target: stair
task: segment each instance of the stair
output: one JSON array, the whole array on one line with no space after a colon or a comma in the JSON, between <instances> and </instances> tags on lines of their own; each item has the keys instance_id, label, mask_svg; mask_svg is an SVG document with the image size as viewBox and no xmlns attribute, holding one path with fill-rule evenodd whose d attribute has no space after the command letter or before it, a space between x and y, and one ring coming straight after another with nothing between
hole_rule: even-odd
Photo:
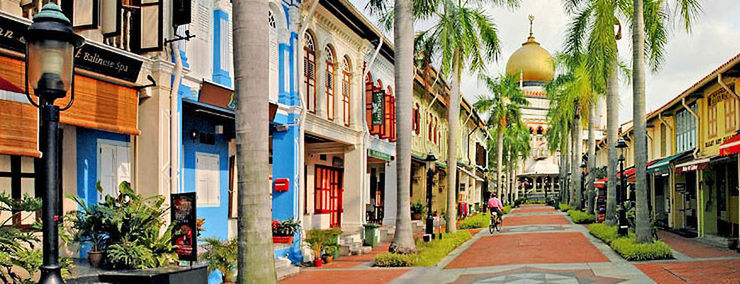
<instances>
[{"instance_id":1,"label":"stair","mask_svg":"<svg viewBox=\"0 0 740 284\"><path fill-rule=\"evenodd\" d=\"M421 220L412 220L411 223L412 228L412 232L415 234L422 233L424 232L424 222Z\"/></svg>"},{"instance_id":2,"label":"stair","mask_svg":"<svg viewBox=\"0 0 740 284\"><path fill-rule=\"evenodd\" d=\"M275 268L277 275L278 280L282 280L291 276L297 275L300 271L299 267L293 265L289 259L281 257L278 257L275 261Z\"/></svg>"},{"instance_id":3,"label":"stair","mask_svg":"<svg viewBox=\"0 0 740 284\"><path fill-rule=\"evenodd\" d=\"M382 243L392 242L395 232L395 227L393 226L389 226L387 227L383 227L379 228L379 232L380 238L379 242Z\"/></svg>"}]
</instances>

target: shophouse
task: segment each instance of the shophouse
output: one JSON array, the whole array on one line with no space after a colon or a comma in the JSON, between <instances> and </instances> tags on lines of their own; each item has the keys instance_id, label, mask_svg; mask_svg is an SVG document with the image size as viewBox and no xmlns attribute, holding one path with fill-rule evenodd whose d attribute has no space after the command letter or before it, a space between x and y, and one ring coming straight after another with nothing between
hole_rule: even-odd
<instances>
[{"instance_id":1,"label":"shophouse","mask_svg":"<svg viewBox=\"0 0 740 284\"><path fill-rule=\"evenodd\" d=\"M78 33L85 37L86 42L76 54L75 61L74 102L68 110L61 112L60 120L61 124L60 175L63 194L76 194L89 203L96 203L106 195L116 195L120 182L128 181L138 193L147 196L168 193L169 178L161 173L170 170L166 154L167 136L171 74L174 66L163 51L164 37L171 32L164 23L162 2L149 1L145 4L137 1L126 7L116 3L91 1L80 4L64 1L60 6ZM28 102L24 93L24 66L25 48L24 35L32 18L41 8L43 1L1 1L0 23L5 35L0 41L0 86L0 106L3 110L0 115L0 188L18 199L24 193L40 197L35 181L38 156L38 110ZM87 248L83 247L78 251L74 248L65 248L63 255L86 257ZM69 199L60 200L64 212L78 209L76 204ZM17 218L17 223L34 222L33 218ZM69 100L69 95L59 103L66 104ZM132 7L140 12L133 17ZM148 32L142 33L145 24Z\"/></svg>"}]
</instances>

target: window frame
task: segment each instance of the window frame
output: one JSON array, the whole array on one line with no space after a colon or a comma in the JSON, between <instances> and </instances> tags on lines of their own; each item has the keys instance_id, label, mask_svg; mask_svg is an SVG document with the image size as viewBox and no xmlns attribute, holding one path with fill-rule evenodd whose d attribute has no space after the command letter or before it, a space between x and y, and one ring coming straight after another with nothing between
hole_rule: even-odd
<instances>
[{"instance_id":1,"label":"window frame","mask_svg":"<svg viewBox=\"0 0 740 284\"><path fill-rule=\"evenodd\" d=\"M345 126L349 127L351 122L351 67L349 59L345 55L344 60L342 76L342 94L343 116L343 121Z\"/></svg>"},{"instance_id":2,"label":"window frame","mask_svg":"<svg viewBox=\"0 0 740 284\"><path fill-rule=\"evenodd\" d=\"M326 54L325 80L325 86L326 106L327 108L326 113L328 121L334 121L336 113L335 91L336 71L336 59L334 50L331 45L327 45L324 51Z\"/></svg>"},{"instance_id":3,"label":"window frame","mask_svg":"<svg viewBox=\"0 0 740 284\"><path fill-rule=\"evenodd\" d=\"M304 50L303 67L303 87L305 88L306 106L309 113L316 114L316 53L315 49L316 43L313 34L309 31L307 31L304 36L304 41L303 46ZM308 72L310 67L312 72ZM309 76L311 74L314 76Z\"/></svg>"},{"instance_id":4,"label":"window frame","mask_svg":"<svg viewBox=\"0 0 740 284\"><path fill-rule=\"evenodd\" d=\"M730 96L724 101L725 119L725 132L731 132L736 130L738 126L738 100L734 96Z\"/></svg>"},{"instance_id":5,"label":"window frame","mask_svg":"<svg viewBox=\"0 0 740 284\"><path fill-rule=\"evenodd\" d=\"M203 152L195 152L195 159L196 157L195 166L195 189L196 195L201 195L197 193L203 192L203 189L199 189L198 182L198 176L199 170L197 166L198 164L197 159L200 157L216 158L215 159L217 163L216 170L217 172L215 181L216 195L215 201L211 200L211 195L208 194L209 200L205 200L196 198L196 207L221 207L220 189L221 190L220 184L220 180L221 162L220 155L211 153Z\"/></svg>"}]
</instances>

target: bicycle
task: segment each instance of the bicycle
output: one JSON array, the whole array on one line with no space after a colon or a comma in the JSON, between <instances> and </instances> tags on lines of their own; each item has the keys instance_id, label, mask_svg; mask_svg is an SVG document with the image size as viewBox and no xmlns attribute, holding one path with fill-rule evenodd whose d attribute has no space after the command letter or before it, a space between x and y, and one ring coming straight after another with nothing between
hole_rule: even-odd
<instances>
[{"instance_id":1,"label":"bicycle","mask_svg":"<svg viewBox=\"0 0 740 284\"><path fill-rule=\"evenodd\" d=\"M492 235L495 229L495 231L501 231L502 225L502 221L497 212L495 211L491 211L491 220L489 224L489 231Z\"/></svg>"}]
</instances>

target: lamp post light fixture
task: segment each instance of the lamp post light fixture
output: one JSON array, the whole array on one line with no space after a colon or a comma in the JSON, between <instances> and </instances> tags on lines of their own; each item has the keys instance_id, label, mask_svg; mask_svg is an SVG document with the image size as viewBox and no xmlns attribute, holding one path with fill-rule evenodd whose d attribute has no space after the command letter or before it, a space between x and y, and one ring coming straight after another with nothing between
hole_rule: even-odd
<instances>
[{"instance_id":1,"label":"lamp post light fixture","mask_svg":"<svg viewBox=\"0 0 740 284\"><path fill-rule=\"evenodd\" d=\"M433 152L430 151L427 156L425 160L427 168L426 196L427 206L427 215L426 219L425 232L428 237L425 236L424 240L429 241L433 238L434 234L434 220L432 214L433 179L435 174L436 163L437 159Z\"/></svg>"},{"instance_id":2,"label":"lamp post light fixture","mask_svg":"<svg viewBox=\"0 0 740 284\"><path fill-rule=\"evenodd\" d=\"M620 156L618 160L619 164L620 172L620 189L617 193L618 213L618 229L617 231L620 236L627 236L628 232L628 223L626 219L626 209L624 206L625 197L623 195L626 191L626 180L624 172L624 162L625 164L624 152L627 147L627 145L624 139L620 137L617 143L616 148L620 149Z\"/></svg>"},{"instance_id":3,"label":"lamp post light fixture","mask_svg":"<svg viewBox=\"0 0 740 284\"><path fill-rule=\"evenodd\" d=\"M84 43L84 39L73 32L70 20L65 16L59 6L51 2L43 6L40 12L35 15L26 35L25 79L25 92L29 102L40 110L39 141L40 150L42 154L40 171L38 181L43 192L42 200L43 242L43 262L40 268L41 272L39 283L46 284L64 283L60 271L58 244L58 224L60 211L58 200L59 195L58 156L59 142L58 137L59 112L70 108L74 100L74 53ZM66 97L67 93L71 89L70 101L62 108L53 104L55 100ZM33 91L33 96L37 97L36 103L29 92L29 84Z\"/></svg>"}]
</instances>

